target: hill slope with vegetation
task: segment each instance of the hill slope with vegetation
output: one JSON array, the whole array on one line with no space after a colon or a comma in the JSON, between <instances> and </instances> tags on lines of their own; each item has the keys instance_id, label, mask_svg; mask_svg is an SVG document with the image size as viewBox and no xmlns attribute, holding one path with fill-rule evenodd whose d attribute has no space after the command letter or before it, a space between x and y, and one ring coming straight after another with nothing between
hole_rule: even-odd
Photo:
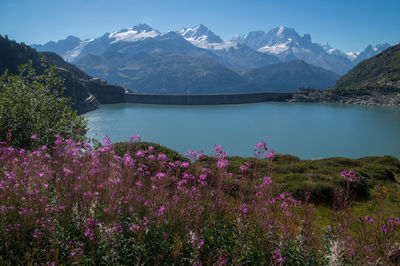
<instances>
[{"instance_id":1,"label":"hill slope with vegetation","mask_svg":"<svg viewBox=\"0 0 400 266\"><path fill-rule=\"evenodd\" d=\"M97 80L93 80L91 77L74 65L64 61L61 57L54 53L48 52L43 52L39 53L34 49L22 43L18 43L0 35L0 73L4 73L7 69L9 74L17 74L19 65L28 63L31 59L33 68L40 74L44 72L48 65L56 65L58 74L64 79L65 88L63 95L71 98L74 107L80 114L97 108L100 103L108 103L123 102L124 89L119 86L110 85L103 81ZM46 57L47 64L42 65L41 58Z\"/></svg>"},{"instance_id":2,"label":"hill slope with vegetation","mask_svg":"<svg viewBox=\"0 0 400 266\"><path fill-rule=\"evenodd\" d=\"M355 67L337 81L334 88L323 91L304 89L294 95L293 101L326 102L332 102L349 103L371 105L400 106L400 43L387 49L375 56L361 62Z\"/></svg>"},{"instance_id":3,"label":"hill slope with vegetation","mask_svg":"<svg viewBox=\"0 0 400 266\"><path fill-rule=\"evenodd\" d=\"M370 93L374 91L378 91L383 93L396 92L400 92L400 44L390 47L374 57L364 60L337 81L335 88L337 92L350 93Z\"/></svg>"}]
</instances>

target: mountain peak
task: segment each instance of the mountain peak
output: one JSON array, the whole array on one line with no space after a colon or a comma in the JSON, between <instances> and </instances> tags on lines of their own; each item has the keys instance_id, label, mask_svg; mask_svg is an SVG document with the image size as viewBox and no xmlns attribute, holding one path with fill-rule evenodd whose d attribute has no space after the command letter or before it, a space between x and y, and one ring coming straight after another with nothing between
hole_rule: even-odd
<instances>
[{"instance_id":1,"label":"mountain peak","mask_svg":"<svg viewBox=\"0 0 400 266\"><path fill-rule=\"evenodd\" d=\"M326 42L322 44L319 44L325 51L327 53L330 55L340 56L350 59L348 60L353 60L350 58L354 57L354 54L346 54L344 53L340 50L336 48L331 47L328 42ZM304 40L304 37L303 38Z\"/></svg>"},{"instance_id":2,"label":"mountain peak","mask_svg":"<svg viewBox=\"0 0 400 266\"><path fill-rule=\"evenodd\" d=\"M132 27L132 30L134 30L138 32L147 32L155 30L151 27L149 25L140 23L141 24L136 25Z\"/></svg>"},{"instance_id":3,"label":"mountain peak","mask_svg":"<svg viewBox=\"0 0 400 266\"><path fill-rule=\"evenodd\" d=\"M309 33L305 33L303 36L303 39L311 43L312 43L311 35Z\"/></svg>"},{"instance_id":4,"label":"mountain peak","mask_svg":"<svg viewBox=\"0 0 400 266\"><path fill-rule=\"evenodd\" d=\"M284 34L282 33L288 29L284 26L279 26L278 28L277 35L279 35Z\"/></svg>"},{"instance_id":5,"label":"mountain peak","mask_svg":"<svg viewBox=\"0 0 400 266\"><path fill-rule=\"evenodd\" d=\"M301 38L297 32L292 28L291 28L284 26L280 26L272 29L266 34L269 35L275 35L279 38L283 40L283 39L287 39L289 38L293 39L297 39ZM310 37L311 39L311 36Z\"/></svg>"},{"instance_id":6,"label":"mountain peak","mask_svg":"<svg viewBox=\"0 0 400 266\"><path fill-rule=\"evenodd\" d=\"M209 30L206 26L202 24L199 24L194 27L194 28L199 31L209 31Z\"/></svg>"},{"instance_id":7,"label":"mountain peak","mask_svg":"<svg viewBox=\"0 0 400 266\"><path fill-rule=\"evenodd\" d=\"M374 47L380 50L384 50L390 47L391 45L388 43L384 43L382 44L378 44Z\"/></svg>"},{"instance_id":8,"label":"mountain peak","mask_svg":"<svg viewBox=\"0 0 400 266\"><path fill-rule=\"evenodd\" d=\"M178 33L182 35L185 39L192 41L202 42L211 43L222 43L223 41L220 37L216 35L210 30L205 26L202 24L200 24L193 27L187 28L183 28L178 31Z\"/></svg>"},{"instance_id":9,"label":"mountain peak","mask_svg":"<svg viewBox=\"0 0 400 266\"><path fill-rule=\"evenodd\" d=\"M390 44L386 43L382 44L378 44L374 46L370 45L369 45L361 52L359 54L354 60L353 62L356 64L364 60L374 56L385 50L391 46Z\"/></svg>"},{"instance_id":10,"label":"mountain peak","mask_svg":"<svg viewBox=\"0 0 400 266\"><path fill-rule=\"evenodd\" d=\"M141 41L148 38L154 38L160 35L160 33L149 26L145 24L139 24L131 28L125 29L124 29L111 33L106 38L114 40L110 43L114 43L122 41L123 42L132 42Z\"/></svg>"},{"instance_id":11,"label":"mountain peak","mask_svg":"<svg viewBox=\"0 0 400 266\"><path fill-rule=\"evenodd\" d=\"M77 37L72 35L69 35L65 40L65 41L69 40L67 41L81 41L80 38Z\"/></svg>"}]
</instances>

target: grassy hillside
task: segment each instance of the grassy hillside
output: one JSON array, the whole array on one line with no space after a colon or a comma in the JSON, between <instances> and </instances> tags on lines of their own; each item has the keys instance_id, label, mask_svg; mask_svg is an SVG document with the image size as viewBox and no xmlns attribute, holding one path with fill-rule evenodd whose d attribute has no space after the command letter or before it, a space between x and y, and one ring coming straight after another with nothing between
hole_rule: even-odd
<instances>
[{"instance_id":1,"label":"grassy hillside","mask_svg":"<svg viewBox=\"0 0 400 266\"><path fill-rule=\"evenodd\" d=\"M377 55L361 62L338 80L333 88L322 91L309 89L303 89L293 95L293 99L290 101L305 102L342 103L370 105L396 106L400 106L400 44L390 47Z\"/></svg>"},{"instance_id":2,"label":"grassy hillside","mask_svg":"<svg viewBox=\"0 0 400 266\"><path fill-rule=\"evenodd\" d=\"M400 43L387 49L375 56L361 62L345 75L338 80L335 86L335 91L340 94L366 94L374 92L390 93L391 92L400 92Z\"/></svg>"}]
</instances>

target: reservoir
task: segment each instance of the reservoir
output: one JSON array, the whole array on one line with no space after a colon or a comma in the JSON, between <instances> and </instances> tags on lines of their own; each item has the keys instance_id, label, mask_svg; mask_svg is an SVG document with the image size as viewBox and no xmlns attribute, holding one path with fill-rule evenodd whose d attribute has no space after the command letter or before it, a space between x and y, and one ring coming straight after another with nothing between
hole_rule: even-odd
<instances>
[{"instance_id":1,"label":"reservoir","mask_svg":"<svg viewBox=\"0 0 400 266\"><path fill-rule=\"evenodd\" d=\"M179 152L184 155L189 149L210 154L215 144L219 144L231 156L235 155L248 157L254 155L253 151L255 143L263 141L278 153L295 155L303 159L313 159L335 157L357 158L372 155L390 155L400 158L400 107L384 107L336 104L293 103L279 102L265 102L261 103L228 105L178 105L155 105L124 103L118 104L101 105L99 109L83 114L88 120L89 131L87 135L91 138L102 139L106 136L110 137L112 142L129 141L130 136L138 134L142 137L142 141L150 141L166 146Z\"/></svg>"}]
</instances>

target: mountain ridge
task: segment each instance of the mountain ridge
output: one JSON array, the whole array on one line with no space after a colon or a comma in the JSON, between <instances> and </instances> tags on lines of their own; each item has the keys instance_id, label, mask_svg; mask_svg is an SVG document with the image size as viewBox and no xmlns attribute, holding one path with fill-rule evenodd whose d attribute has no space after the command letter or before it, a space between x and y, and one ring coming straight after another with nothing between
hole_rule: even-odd
<instances>
[{"instance_id":1,"label":"mountain ridge","mask_svg":"<svg viewBox=\"0 0 400 266\"><path fill-rule=\"evenodd\" d=\"M165 38L170 38L169 48L171 48L174 37L178 46L186 46L182 53L190 55L194 48L188 49L189 44L200 49L208 50L201 52L197 49L195 56L201 55L206 57L213 58L229 67L244 70L265 66L281 62L286 62L296 60L302 60L306 62L335 72L342 75L352 68L361 61L377 54L387 48L389 44L368 46L361 52L353 51L345 53L336 48L332 48L328 43L323 44L313 43L310 34L306 33L301 37L293 28L281 26L270 29L267 33L261 30L252 31L245 35L236 35L230 40L224 40L208 28L202 24L173 31L162 33L146 24L139 24L132 27L105 34L97 38L83 41L76 37L70 36L57 42L52 41L42 45L31 45L39 51L50 51L55 52L70 62L76 62L85 55L90 54L100 55L106 50L130 46L135 47L134 42L165 42ZM173 36L173 32L179 35L189 43L183 44L182 41ZM155 48L162 51L164 47L160 45ZM179 52L176 48L173 52Z\"/></svg>"},{"instance_id":2,"label":"mountain ridge","mask_svg":"<svg viewBox=\"0 0 400 266\"><path fill-rule=\"evenodd\" d=\"M77 62L77 66L93 76L98 76L112 83L116 83L132 91L140 93L181 94L245 93L266 91L277 92L290 92L304 86L311 86L322 89L326 86L333 86L339 75L327 70L317 71L318 67L311 66L305 63L296 68L291 62L282 63L247 71L235 71L212 59L179 54L153 53L142 52L134 54L120 53L108 51L101 55L87 55ZM261 76L267 76L271 79L264 81L250 82L251 73L257 73L262 72ZM304 79L286 78L295 72L299 76L304 76ZM275 73L273 78L268 72ZM273 82L274 78L280 82Z\"/></svg>"}]
</instances>

